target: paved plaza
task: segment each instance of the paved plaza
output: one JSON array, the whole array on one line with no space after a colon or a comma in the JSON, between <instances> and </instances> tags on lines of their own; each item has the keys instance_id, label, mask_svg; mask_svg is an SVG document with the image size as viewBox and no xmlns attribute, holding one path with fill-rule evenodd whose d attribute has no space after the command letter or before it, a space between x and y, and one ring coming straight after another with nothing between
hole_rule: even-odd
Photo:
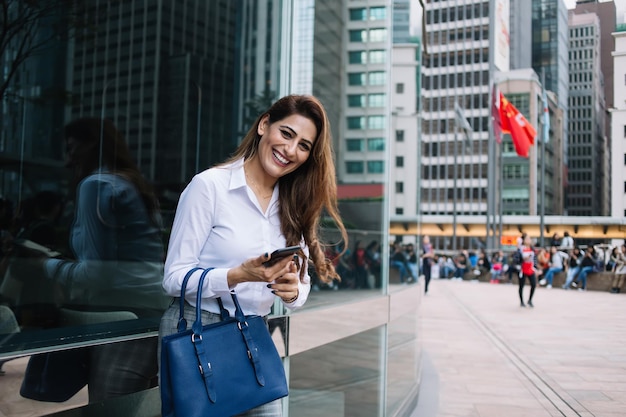
<instances>
[{"instance_id":1,"label":"paved plaza","mask_svg":"<svg viewBox=\"0 0 626 417\"><path fill-rule=\"evenodd\" d=\"M537 288L533 301L535 308L520 308L517 285L443 280L434 280L422 304L421 336L424 349L422 383L417 409L411 417L541 417L545 416L626 417L626 295L603 292ZM525 302L530 291L526 285Z\"/></svg>"}]
</instances>

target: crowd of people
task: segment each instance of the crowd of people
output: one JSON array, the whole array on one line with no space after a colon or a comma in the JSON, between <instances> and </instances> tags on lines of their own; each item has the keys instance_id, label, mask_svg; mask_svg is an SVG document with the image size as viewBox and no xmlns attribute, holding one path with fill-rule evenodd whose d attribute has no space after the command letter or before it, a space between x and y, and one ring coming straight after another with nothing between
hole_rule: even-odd
<instances>
[{"instance_id":1,"label":"crowd of people","mask_svg":"<svg viewBox=\"0 0 626 417\"><path fill-rule=\"evenodd\" d=\"M439 265L439 277L461 280L468 272L477 276L489 274L491 282L512 282L514 277L520 278L524 275L523 268L524 261L531 262L534 270L527 269L527 277L532 275L539 281L531 286L539 285L551 289L553 285L555 274L565 273L565 281L561 288L567 289L576 288L583 292L587 287L588 275L593 272L611 272L615 275L612 280L611 293L620 293L626 277L626 243L614 247L609 251L599 250L594 244L583 248L576 245L570 234L566 231L562 237L555 233L550 240L550 245L546 247L534 246L530 238L524 233L518 238L517 249L506 255L500 250L488 255L483 248L476 252L465 250L451 256L434 256L435 262ZM533 259L528 259L531 251ZM527 254L525 258L525 246Z\"/></svg>"}]
</instances>

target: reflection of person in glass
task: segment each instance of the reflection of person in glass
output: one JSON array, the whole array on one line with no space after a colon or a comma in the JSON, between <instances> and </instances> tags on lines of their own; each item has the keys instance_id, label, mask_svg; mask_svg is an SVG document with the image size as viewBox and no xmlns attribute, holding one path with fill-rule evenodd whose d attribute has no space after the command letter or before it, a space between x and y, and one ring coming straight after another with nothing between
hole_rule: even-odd
<instances>
[{"instance_id":1,"label":"reflection of person in glass","mask_svg":"<svg viewBox=\"0 0 626 417\"><path fill-rule=\"evenodd\" d=\"M76 188L75 217L70 233L70 245L76 260L49 259L45 263L46 275L62 285L74 309L104 312L127 311L138 317L161 315L167 301L161 287L164 254L161 231L161 222L156 199L149 186L132 160L127 145L113 123L107 120L82 118L65 126L66 162L75 172ZM157 373L156 355L157 343L153 338L108 344L90 348L89 369L89 398L92 402L149 388Z\"/></svg>"},{"instance_id":2,"label":"reflection of person in glass","mask_svg":"<svg viewBox=\"0 0 626 417\"><path fill-rule=\"evenodd\" d=\"M287 246L300 245L313 264L320 280L326 283L337 276L331 261L325 258L322 245L318 237L318 225L323 208L332 217L346 241L346 234L336 208L336 187L329 126L325 111L320 102L312 96L287 96L279 100L258 118L231 159L225 163L197 174L181 195L172 229L165 269L164 287L171 296L179 296L183 278L194 267L214 267L204 282L202 306L204 324L220 321L217 297L222 299L225 307L234 315L234 306L229 293L235 290L244 313L267 316L277 296L289 308L301 307L309 296L310 284L305 261L302 267L290 256L267 267L263 265L273 250ZM196 289L202 271L197 271L190 279L187 291L185 316L189 326L194 322ZM179 314L178 303L174 303L165 313L161 322L160 336L175 333ZM245 416L281 416L280 399L255 409Z\"/></svg>"}]
</instances>

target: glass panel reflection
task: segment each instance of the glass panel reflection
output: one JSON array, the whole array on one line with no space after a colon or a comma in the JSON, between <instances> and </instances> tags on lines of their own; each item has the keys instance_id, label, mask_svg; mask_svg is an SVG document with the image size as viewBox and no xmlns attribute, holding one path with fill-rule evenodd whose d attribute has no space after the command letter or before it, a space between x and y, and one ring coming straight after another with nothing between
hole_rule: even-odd
<instances>
[{"instance_id":1,"label":"glass panel reflection","mask_svg":"<svg viewBox=\"0 0 626 417\"><path fill-rule=\"evenodd\" d=\"M390 322L388 326L387 371L387 392L386 415L404 415L399 412L403 406L407 406L406 402L416 398L420 373L421 353L420 349L421 345L418 341L418 323L419 315L414 310Z\"/></svg>"},{"instance_id":2,"label":"glass panel reflection","mask_svg":"<svg viewBox=\"0 0 626 417\"><path fill-rule=\"evenodd\" d=\"M384 326L292 356L290 360L290 380L289 415L293 417L335 416L372 417L380 415L381 401L381 389L384 373L382 367L381 355L384 344Z\"/></svg>"}]
</instances>

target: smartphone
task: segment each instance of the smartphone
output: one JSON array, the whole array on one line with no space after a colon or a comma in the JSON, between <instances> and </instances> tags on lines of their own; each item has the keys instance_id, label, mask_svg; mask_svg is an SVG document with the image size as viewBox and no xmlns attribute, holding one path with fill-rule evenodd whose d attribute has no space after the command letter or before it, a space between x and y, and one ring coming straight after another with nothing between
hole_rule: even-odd
<instances>
[{"instance_id":1,"label":"smartphone","mask_svg":"<svg viewBox=\"0 0 626 417\"><path fill-rule=\"evenodd\" d=\"M278 261L286 257L291 256L295 254L301 250L301 246L295 245L297 246L291 246L276 250L271 253L271 258L267 261L262 264L267 267L273 265Z\"/></svg>"}]
</instances>

